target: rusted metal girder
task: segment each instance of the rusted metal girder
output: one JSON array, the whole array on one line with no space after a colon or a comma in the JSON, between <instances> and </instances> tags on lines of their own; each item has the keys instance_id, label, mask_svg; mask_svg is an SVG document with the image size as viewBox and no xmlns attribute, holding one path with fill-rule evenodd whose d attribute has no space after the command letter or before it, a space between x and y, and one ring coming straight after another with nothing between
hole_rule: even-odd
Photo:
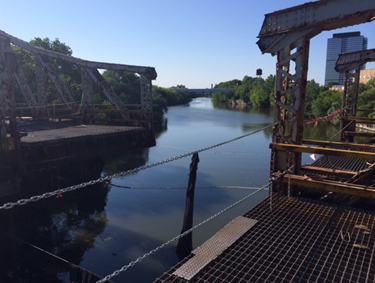
<instances>
[{"instance_id":1,"label":"rusted metal girder","mask_svg":"<svg viewBox=\"0 0 375 283\"><path fill-rule=\"evenodd\" d=\"M375 187L366 186L362 185L332 181L323 180L316 180L306 176L302 176L296 175L291 174L286 176L282 179L282 183L287 184L290 180L290 184L295 186L323 190L329 192L333 192L351 195L354 195L366 198L370 198L375 199ZM281 173L274 173L273 176L277 178L277 177L281 176Z\"/></svg>"},{"instance_id":2,"label":"rusted metal girder","mask_svg":"<svg viewBox=\"0 0 375 283\"><path fill-rule=\"evenodd\" d=\"M324 1L317 1L311 2L266 14L264 21L258 36L260 38L257 43L260 49L264 53L268 53L275 54L285 47L296 41L296 39L309 34L317 34L325 30L329 30L358 24L372 21L375 16L375 1L370 0L356 1L354 5L353 0L326 0Z\"/></svg>"},{"instance_id":3,"label":"rusted metal girder","mask_svg":"<svg viewBox=\"0 0 375 283\"><path fill-rule=\"evenodd\" d=\"M0 38L7 38L11 43L26 49L30 51L35 55L46 56L50 58L59 59L69 62L81 67L87 68L104 69L109 70L122 71L136 73L145 75L152 80L156 79L157 75L155 68L151 67L134 66L130 65L118 64L98 62L89 61L59 53L51 51L38 47L27 42L12 36L0 30Z\"/></svg>"},{"instance_id":4,"label":"rusted metal girder","mask_svg":"<svg viewBox=\"0 0 375 283\"><path fill-rule=\"evenodd\" d=\"M87 124L93 124L94 122L94 99L93 86L93 82L91 78L90 80L90 75L86 72L84 68L81 68L82 89L81 108L84 123Z\"/></svg>"},{"instance_id":5,"label":"rusted metal girder","mask_svg":"<svg viewBox=\"0 0 375 283\"><path fill-rule=\"evenodd\" d=\"M58 92L65 105L74 112L78 110L78 106L67 88L60 77L56 69L47 57L42 58L42 56L36 55L35 57L38 59L42 66L42 67L46 72L49 78Z\"/></svg>"},{"instance_id":6,"label":"rusted metal girder","mask_svg":"<svg viewBox=\"0 0 375 283\"><path fill-rule=\"evenodd\" d=\"M145 111L143 115L143 119L147 121L148 121L147 126L147 131L148 135L152 135L150 134L153 133L153 125L152 121L153 111L152 104L153 106L152 99L152 89L151 80L145 75L141 75L140 79L141 97L141 110Z\"/></svg>"},{"instance_id":7,"label":"rusted metal girder","mask_svg":"<svg viewBox=\"0 0 375 283\"><path fill-rule=\"evenodd\" d=\"M39 110L39 114L42 118L47 116L47 108L46 110L47 104L47 97L46 82L47 78L40 60L35 57L34 56L35 68L36 82L37 90L37 94L38 104L40 108Z\"/></svg>"},{"instance_id":8,"label":"rusted metal girder","mask_svg":"<svg viewBox=\"0 0 375 283\"><path fill-rule=\"evenodd\" d=\"M14 67L14 76L23 95L28 106L31 107L35 107L37 106L37 102L34 96L33 95L31 90L28 84L24 74L21 68L16 59L14 61L13 59ZM6 43L4 46L4 52L6 52L10 54L14 54L12 55L15 59L15 55L10 45L10 44Z\"/></svg>"},{"instance_id":9,"label":"rusted metal girder","mask_svg":"<svg viewBox=\"0 0 375 283\"><path fill-rule=\"evenodd\" d=\"M76 114L80 113L77 105L55 69L49 59L59 59L74 64L84 70L83 74L84 78L82 78L84 86L84 102L87 106L92 100L89 93L90 85L89 79L95 82L103 92L106 97L117 110L121 110L124 119L129 119L129 114L122 101L110 87L98 71L98 69L104 69L118 71L122 71L134 73L138 73L141 77L141 99L143 109L151 109L147 116L149 128L152 129L152 110L151 81L157 78L157 74L154 67L147 67L108 63L87 61L78 58L47 50L33 45L10 35L0 30L0 39L7 40L8 42L21 47L31 52L35 58L38 98L38 107L43 109L47 105L46 92L46 79L45 72L60 95L63 102ZM87 119L92 120L92 117L86 117ZM84 115L88 114L87 111Z\"/></svg>"},{"instance_id":10,"label":"rusted metal girder","mask_svg":"<svg viewBox=\"0 0 375 283\"><path fill-rule=\"evenodd\" d=\"M362 50L340 54L336 62L335 69L338 72L343 72L350 71L357 68L360 65L362 65L368 62L370 62L375 61L375 49L368 49L366 50Z\"/></svg>"},{"instance_id":11,"label":"rusted metal girder","mask_svg":"<svg viewBox=\"0 0 375 283\"><path fill-rule=\"evenodd\" d=\"M325 175L333 175L341 178L345 178L348 179L352 177L357 174L357 172L341 170L337 169L332 169L319 167L313 166L302 166L301 170L308 171L315 173L317 173Z\"/></svg>"},{"instance_id":12,"label":"rusted metal girder","mask_svg":"<svg viewBox=\"0 0 375 283\"><path fill-rule=\"evenodd\" d=\"M274 104L274 122L279 123L273 128L272 143L302 145L303 124L307 78L309 47L310 39L324 30L328 30L371 21L375 15L375 1L361 1L354 4L352 0L326 0L312 2L266 14L264 21L258 36L259 39L257 43L262 53L270 53L277 56ZM296 174L300 173L301 163L301 154L297 151L284 152L273 147L271 154L271 172L284 171L294 165L292 171ZM286 132L285 124L291 122L291 132Z\"/></svg>"},{"instance_id":13,"label":"rusted metal girder","mask_svg":"<svg viewBox=\"0 0 375 283\"><path fill-rule=\"evenodd\" d=\"M340 128L339 139L342 141L346 140L350 142L354 142L353 137L346 137L344 130L355 131L355 120L348 121L348 116L356 116L357 102L359 85L359 81L360 65L357 65L356 69L351 71L345 71L345 76L343 96L342 103L342 110L340 124Z\"/></svg>"},{"instance_id":14,"label":"rusted metal girder","mask_svg":"<svg viewBox=\"0 0 375 283\"><path fill-rule=\"evenodd\" d=\"M5 163L5 161L9 164L21 170L20 157L20 140L18 128L16 121L15 108L15 102L13 82L13 74L17 69L18 65L14 53L9 51L9 40L4 40L0 39L0 124L0 160Z\"/></svg>"},{"instance_id":15,"label":"rusted metal girder","mask_svg":"<svg viewBox=\"0 0 375 283\"><path fill-rule=\"evenodd\" d=\"M345 73L345 81L344 86L342 108L343 110L340 123L340 135L339 137L342 141L346 139L351 142L353 142L353 136L345 136L344 128L354 133L355 129L355 124L358 120L356 118L358 90L359 88L359 80L360 66L365 63L371 61L375 61L375 49L368 49L340 54L337 60L335 68L337 72ZM352 115L351 119L348 118Z\"/></svg>"},{"instance_id":16,"label":"rusted metal girder","mask_svg":"<svg viewBox=\"0 0 375 283\"><path fill-rule=\"evenodd\" d=\"M308 153L314 153L319 154L339 156L355 158L360 158L370 160L375 160L375 152L364 152L348 150L328 148L306 146L300 145L282 144L272 143L274 144L270 144L270 148L274 150L289 152Z\"/></svg>"},{"instance_id":17,"label":"rusted metal girder","mask_svg":"<svg viewBox=\"0 0 375 283\"><path fill-rule=\"evenodd\" d=\"M318 146L329 147L333 147L348 148L356 150L369 151L374 151L375 153L375 145L367 144L359 144L353 143L337 142L327 141L315 140L303 139L303 143L305 144L320 145Z\"/></svg>"},{"instance_id":18,"label":"rusted metal girder","mask_svg":"<svg viewBox=\"0 0 375 283\"><path fill-rule=\"evenodd\" d=\"M113 105L115 109L123 111L121 113L121 114L124 119L129 119L129 114L124 104L107 82L105 80L99 72L95 69L84 68L85 71L88 75L99 87L106 96L111 104Z\"/></svg>"}]
</instances>

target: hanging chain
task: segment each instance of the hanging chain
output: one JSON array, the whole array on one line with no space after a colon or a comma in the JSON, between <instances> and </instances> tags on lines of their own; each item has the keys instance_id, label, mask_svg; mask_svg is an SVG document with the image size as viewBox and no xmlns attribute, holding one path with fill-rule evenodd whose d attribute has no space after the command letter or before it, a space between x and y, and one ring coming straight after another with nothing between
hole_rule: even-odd
<instances>
[{"instance_id":1,"label":"hanging chain","mask_svg":"<svg viewBox=\"0 0 375 283\"><path fill-rule=\"evenodd\" d=\"M209 150L225 144L230 143L262 131L268 128L277 124L277 122L254 131L232 139L213 145L203 148L199 150L190 152L154 163L126 171L118 173L87 182L61 189L39 195L33 196L27 199L21 199L16 202L10 202L0 206L0 210L3 209L10 209L17 205L24 205L30 202L40 201L39 200L68 192L92 185L111 180L109 179L125 176L131 174L150 168L184 158L193 154L196 152L201 152Z\"/></svg>"},{"instance_id":2,"label":"hanging chain","mask_svg":"<svg viewBox=\"0 0 375 283\"><path fill-rule=\"evenodd\" d=\"M115 271L111 274L106 276L102 279L96 282L97 283L102 283L109 280L113 277L118 275L122 272L127 270L128 269L141 261L147 257L151 255L175 241L194 231L196 229L210 221L225 212L239 204L249 198L268 187L270 183L265 185L248 195L238 201L218 212L207 219L201 222L190 229L179 235L166 242L158 247L154 249L126 265L124 266L120 269Z\"/></svg>"}]
</instances>

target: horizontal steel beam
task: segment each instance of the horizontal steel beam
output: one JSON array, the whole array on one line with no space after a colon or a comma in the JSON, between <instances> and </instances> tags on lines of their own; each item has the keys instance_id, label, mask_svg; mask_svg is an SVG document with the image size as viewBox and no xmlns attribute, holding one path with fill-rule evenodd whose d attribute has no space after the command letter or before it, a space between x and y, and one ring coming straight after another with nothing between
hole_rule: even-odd
<instances>
[{"instance_id":1,"label":"horizontal steel beam","mask_svg":"<svg viewBox=\"0 0 375 283\"><path fill-rule=\"evenodd\" d=\"M350 178L354 176L354 175L358 173L353 171L348 171L336 169L325 168L313 166L301 166L301 170L308 171L315 173L327 174L332 175L339 177L346 178Z\"/></svg>"},{"instance_id":2,"label":"horizontal steel beam","mask_svg":"<svg viewBox=\"0 0 375 283\"><path fill-rule=\"evenodd\" d=\"M375 49L368 49L366 50L362 50L340 54L336 62L335 70L338 72L343 72L352 70L365 63L375 61Z\"/></svg>"},{"instance_id":3,"label":"horizontal steel beam","mask_svg":"<svg viewBox=\"0 0 375 283\"><path fill-rule=\"evenodd\" d=\"M276 46L277 42L284 41L286 46L302 36L301 35L311 34L313 36L324 30L330 30L372 21L375 14L375 1L369 0L356 1L350 0L327 0L323 1L318 1L310 2L300 5L266 14L265 18L258 36L260 38L257 43L261 51L272 53L279 51L279 45L274 48L270 47Z\"/></svg>"},{"instance_id":4,"label":"horizontal steel beam","mask_svg":"<svg viewBox=\"0 0 375 283\"><path fill-rule=\"evenodd\" d=\"M170 90L178 92L233 92L236 90L233 88L220 88L214 89L216 88L204 89L195 89L181 88L177 88L175 89L170 89Z\"/></svg>"},{"instance_id":5,"label":"horizontal steel beam","mask_svg":"<svg viewBox=\"0 0 375 283\"><path fill-rule=\"evenodd\" d=\"M329 181L315 180L311 178L304 176L295 175L291 174L290 177L290 184L300 187L310 188L327 191L328 192L333 192L345 194L350 195L360 196L361 197L375 199L375 188L373 187L366 186L355 184L337 182L333 181ZM288 184L289 178L289 174L282 179L282 183ZM282 173L274 173L273 176L278 178Z\"/></svg>"},{"instance_id":6,"label":"horizontal steel beam","mask_svg":"<svg viewBox=\"0 0 375 283\"><path fill-rule=\"evenodd\" d=\"M314 153L326 155L340 156L354 158L359 158L371 160L375 160L375 152L364 152L348 150L328 148L317 147L313 147L300 145L296 145L276 143L271 143L269 148L276 150L293 152L304 153L302 152L309 153Z\"/></svg>"},{"instance_id":7,"label":"horizontal steel beam","mask_svg":"<svg viewBox=\"0 0 375 283\"><path fill-rule=\"evenodd\" d=\"M348 120L352 120L357 122L358 123L362 123L373 124L375 123L375 119L374 118L360 117L349 116L345 119Z\"/></svg>"},{"instance_id":8,"label":"horizontal steel beam","mask_svg":"<svg viewBox=\"0 0 375 283\"><path fill-rule=\"evenodd\" d=\"M149 67L138 66L118 64L89 61L59 53L52 51L46 50L40 47L34 45L10 35L0 30L0 39L7 39L13 44L21 47L31 52L35 55L46 56L56 59L60 59L74 64L81 67L90 68L111 70L120 71L124 71L133 73L144 74L150 79L152 80L156 79L157 75L155 68Z\"/></svg>"},{"instance_id":9,"label":"horizontal steel beam","mask_svg":"<svg viewBox=\"0 0 375 283\"><path fill-rule=\"evenodd\" d=\"M347 131L344 131L344 134L347 136L353 136L370 137L375 137L375 132L371 133L365 132Z\"/></svg>"},{"instance_id":10,"label":"horizontal steel beam","mask_svg":"<svg viewBox=\"0 0 375 283\"><path fill-rule=\"evenodd\" d=\"M342 147L354 149L359 150L371 151L375 151L375 145L365 144L350 143L342 142L323 141L319 140L313 140L305 139L302 141L304 145L305 144L317 145L327 147L325 146L332 147Z\"/></svg>"}]
</instances>

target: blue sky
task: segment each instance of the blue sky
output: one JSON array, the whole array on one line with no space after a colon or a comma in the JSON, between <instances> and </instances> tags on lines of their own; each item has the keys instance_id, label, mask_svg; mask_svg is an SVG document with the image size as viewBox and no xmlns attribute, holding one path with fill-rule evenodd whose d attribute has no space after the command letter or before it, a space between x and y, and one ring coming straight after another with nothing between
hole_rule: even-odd
<instances>
[{"instance_id":1,"label":"blue sky","mask_svg":"<svg viewBox=\"0 0 375 283\"><path fill-rule=\"evenodd\" d=\"M213 84L234 79L241 79L246 75L255 77L256 68L262 68L264 78L275 73L276 58L268 54L262 55L256 43L258 34L264 19L264 14L304 3L303 0L272 0L264 1L242 0L99 0L11 0L2 0L1 8L0 29L27 42L36 37L58 39L72 48L74 56L87 60L155 67L159 77L152 83L164 87L168 87L182 84L189 88L209 88ZM347 28L324 32L311 40L308 78L313 79L320 84L324 83L326 48L327 40L333 33L355 31L359 31L368 38L368 48L375 48L375 36L373 32L373 22ZM367 68L373 68L373 64L368 64Z\"/></svg>"}]
</instances>

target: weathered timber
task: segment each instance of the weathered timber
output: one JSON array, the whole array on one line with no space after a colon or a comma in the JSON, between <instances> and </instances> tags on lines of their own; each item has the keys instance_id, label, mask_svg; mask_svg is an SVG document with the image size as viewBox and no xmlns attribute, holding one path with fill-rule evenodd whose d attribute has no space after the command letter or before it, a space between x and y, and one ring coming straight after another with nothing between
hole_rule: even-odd
<instances>
[{"instance_id":1,"label":"weathered timber","mask_svg":"<svg viewBox=\"0 0 375 283\"><path fill-rule=\"evenodd\" d=\"M181 234L187 231L192 228L193 224L194 195L195 189L196 178L197 168L199 160L198 152L195 152L192 157L192 160L190 166L189 180L188 181L186 196L185 212L184 216L183 225L181 232ZM192 250L192 233L188 233L188 234L179 239L178 244L176 250L177 255L180 261L190 254Z\"/></svg>"}]
</instances>

